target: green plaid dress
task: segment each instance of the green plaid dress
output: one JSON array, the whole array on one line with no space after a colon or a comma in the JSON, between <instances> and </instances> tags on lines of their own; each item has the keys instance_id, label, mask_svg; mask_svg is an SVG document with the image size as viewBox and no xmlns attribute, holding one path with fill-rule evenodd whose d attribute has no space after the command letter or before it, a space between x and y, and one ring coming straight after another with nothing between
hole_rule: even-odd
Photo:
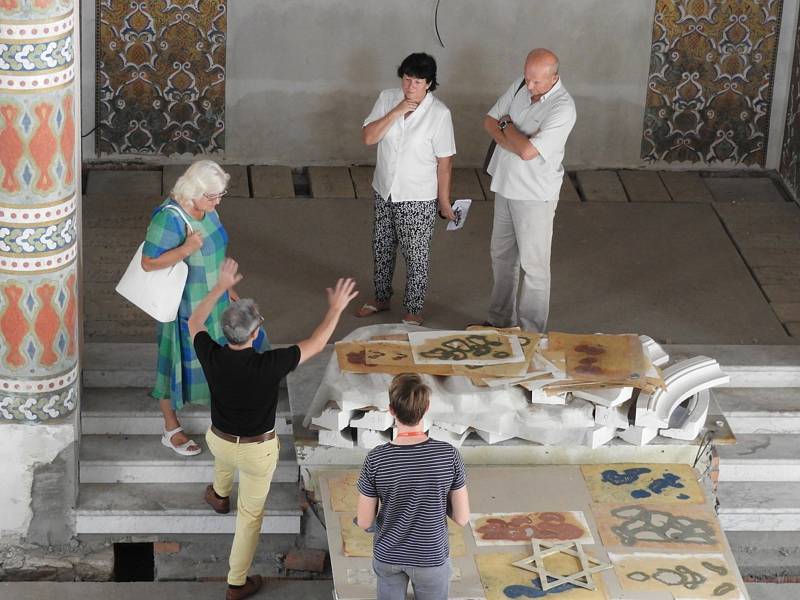
<instances>
[{"instance_id":1,"label":"green plaid dress","mask_svg":"<svg viewBox=\"0 0 800 600\"><path fill-rule=\"evenodd\" d=\"M210 405L210 393L204 373L195 353L188 330L188 320L193 310L217 282L219 273L226 251L228 236L216 211L208 212L200 221L183 211L194 231L203 234L202 248L183 260L188 264L188 274L176 321L158 324L158 352L156 385L150 396L159 399L171 398L173 408L178 410L188 403ZM186 237L186 227L184 221L173 210L163 210L169 203L180 208L174 200L169 198L154 211L146 233L143 256L154 258L182 244ZM223 345L227 343L222 332L221 315L230 302L227 292L217 302L205 324L211 338ZM269 348L269 343L262 328L254 345L259 352Z\"/></svg>"}]
</instances>

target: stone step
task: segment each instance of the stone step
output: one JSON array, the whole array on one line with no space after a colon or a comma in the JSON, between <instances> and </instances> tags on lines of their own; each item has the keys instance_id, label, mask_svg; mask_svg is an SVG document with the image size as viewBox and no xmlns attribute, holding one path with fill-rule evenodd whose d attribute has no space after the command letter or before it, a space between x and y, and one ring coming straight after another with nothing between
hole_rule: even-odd
<instances>
[{"instance_id":1,"label":"stone step","mask_svg":"<svg viewBox=\"0 0 800 600\"><path fill-rule=\"evenodd\" d=\"M800 532L796 531L789 532L755 531L727 531L726 535L742 577L760 581L788 579L800 580Z\"/></svg>"},{"instance_id":2,"label":"stone step","mask_svg":"<svg viewBox=\"0 0 800 600\"><path fill-rule=\"evenodd\" d=\"M168 486L156 483L144 484L100 484L80 483L78 506L75 511L76 521L76 533L81 534L162 534L166 533L183 534L199 533L206 534L233 533L235 529L236 505L235 488L231 503L231 512L226 515L218 515L204 502L203 495L206 483L172 483ZM302 511L299 504L297 483L272 483L266 505L262 529L262 533L299 533Z\"/></svg>"},{"instance_id":3,"label":"stone step","mask_svg":"<svg viewBox=\"0 0 800 600\"><path fill-rule=\"evenodd\" d=\"M127 387L150 388L154 387L156 376L157 344L153 343L90 342L85 344L82 365L82 375L84 388L109 387L123 388ZM274 344L275 348L288 346L288 344ZM286 387L285 380L281 382L281 387Z\"/></svg>"},{"instance_id":4,"label":"stone step","mask_svg":"<svg viewBox=\"0 0 800 600\"><path fill-rule=\"evenodd\" d=\"M81 430L84 435L160 435L163 428L163 419L156 400L150 397L148 388L84 388L81 401ZM188 434L204 434L210 425L209 407L197 405L187 405L179 413L180 423ZM275 425L278 435L288 435L292 434L291 423L291 414L287 389L280 388Z\"/></svg>"},{"instance_id":5,"label":"stone step","mask_svg":"<svg viewBox=\"0 0 800 600\"><path fill-rule=\"evenodd\" d=\"M759 583L747 582L746 587L751 600L791 600L800 598L800 584L796 583Z\"/></svg>"},{"instance_id":6,"label":"stone step","mask_svg":"<svg viewBox=\"0 0 800 600\"><path fill-rule=\"evenodd\" d=\"M83 435L81 439L80 458L80 482L96 484L127 483L145 484L150 483L210 483L213 479L213 456L206 446L204 436L196 435L192 437L204 450L198 456L182 457L162 445L158 435ZM292 436L279 436L281 446L278 464L272 481L278 483L298 482L299 472Z\"/></svg>"},{"instance_id":7,"label":"stone step","mask_svg":"<svg viewBox=\"0 0 800 600\"><path fill-rule=\"evenodd\" d=\"M767 531L784 532L800 530L800 482L791 481L789 482L720 482L717 491L719 520L726 531Z\"/></svg>"},{"instance_id":8,"label":"stone step","mask_svg":"<svg viewBox=\"0 0 800 600\"><path fill-rule=\"evenodd\" d=\"M186 600L218 600L224 596L227 584L223 581L198 582L194 581L117 583L113 582L0 582L0 598L7 600L51 600L55 598L62 600L97 600L111 598L115 600L140 600L144 598ZM265 583L258 597L272 597L284 600L330 600L333 592L333 580L324 580L273 579Z\"/></svg>"},{"instance_id":9,"label":"stone step","mask_svg":"<svg viewBox=\"0 0 800 600\"><path fill-rule=\"evenodd\" d=\"M730 376L730 382L724 387L733 388L783 388L800 387L800 345L667 345L663 347L670 356L672 362L696 356L708 356L717 360L724 372Z\"/></svg>"},{"instance_id":10,"label":"stone step","mask_svg":"<svg viewBox=\"0 0 800 600\"><path fill-rule=\"evenodd\" d=\"M717 447L719 458L719 480L726 482L800 482L800 434L737 434L737 444Z\"/></svg>"},{"instance_id":11,"label":"stone step","mask_svg":"<svg viewBox=\"0 0 800 600\"><path fill-rule=\"evenodd\" d=\"M712 391L713 396L735 434L764 433L800 434L800 388L795 387L787 388L717 388Z\"/></svg>"}]
</instances>

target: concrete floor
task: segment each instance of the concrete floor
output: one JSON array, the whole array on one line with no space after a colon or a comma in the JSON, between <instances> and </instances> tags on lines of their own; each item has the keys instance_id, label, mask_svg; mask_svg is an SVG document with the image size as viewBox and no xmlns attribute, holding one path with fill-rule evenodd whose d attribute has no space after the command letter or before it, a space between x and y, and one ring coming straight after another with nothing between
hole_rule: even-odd
<instances>
[{"instance_id":1,"label":"concrete floor","mask_svg":"<svg viewBox=\"0 0 800 600\"><path fill-rule=\"evenodd\" d=\"M99 600L109 598L117 600L140 600L144 598L153 598L179 600L218 600L224 598L225 583L204 583L186 582L164 583L64 583L33 582L29 583L0 583L0 600L50 600L57 597L61 600ZM321 581L273 580L266 582L264 588L252 598L279 598L283 600L328 600L332 598L333 584L331 580ZM800 584L777 584L747 583L747 589L751 600L790 600L800 597Z\"/></svg>"},{"instance_id":2,"label":"concrete floor","mask_svg":"<svg viewBox=\"0 0 800 600\"><path fill-rule=\"evenodd\" d=\"M797 341L787 334L710 204L623 202L561 202L556 217L552 263L553 280L550 329L580 332L638 332L672 343L735 344L785 344ZM352 307L372 296L371 257L371 201L355 199L278 199L225 198L219 211L230 236L229 254L239 260L245 279L239 286L240 295L256 297L267 320L268 333L274 342L291 343L310 334L325 310L324 288L341 276L356 276L362 293ZM154 324L115 294L113 288L144 233L150 208L158 202L158 197L125 200L104 194L84 198L86 341L153 341ZM439 222L433 244L430 283L425 311L426 325L436 328L459 328L485 319L491 284L489 248L493 203L475 202L465 229L447 233ZM337 339L362 325L399 320L404 276L400 258L395 278L396 293L392 311L363 320L346 313L336 333Z\"/></svg>"}]
</instances>

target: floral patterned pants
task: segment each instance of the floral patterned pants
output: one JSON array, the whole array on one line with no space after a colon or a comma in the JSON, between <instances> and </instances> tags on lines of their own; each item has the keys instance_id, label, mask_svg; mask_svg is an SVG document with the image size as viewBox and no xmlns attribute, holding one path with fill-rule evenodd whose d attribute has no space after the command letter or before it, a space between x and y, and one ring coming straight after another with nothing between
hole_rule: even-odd
<instances>
[{"instance_id":1,"label":"floral patterned pants","mask_svg":"<svg viewBox=\"0 0 800 600\"><path fill-rule=\"evenodd\" d=\"M437 210L437 200L397 202L385 199L376 192L374 203L374 218L373 241L375 298L378 303L388 302L393 292L392 285L398 244L406 263L406 281L403 307L406 312L412 314L420 314L423 308L428 282L430 242L432 238Z\"/></svg>"}]
</instances>

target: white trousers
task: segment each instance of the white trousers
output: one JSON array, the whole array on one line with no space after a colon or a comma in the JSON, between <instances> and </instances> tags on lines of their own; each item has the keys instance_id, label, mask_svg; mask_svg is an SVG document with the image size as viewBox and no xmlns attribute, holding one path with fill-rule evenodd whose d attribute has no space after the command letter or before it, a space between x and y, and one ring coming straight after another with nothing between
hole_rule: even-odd
<instances>
[{"instance_id":1,"label":"white trousers","mask_svg":"<svg viewBox=\"0 0 800 600\"><path fill-rule=\"evenodd\" d=\"M494 217L491 244L491 256L494 281L488 319L494 325L504 327L519 325L525 330L542 332L546 331L549 309L550 287L550 264L553 223L557 202L546 202L527 200L512 200L495 193ZM520 287L520 268L522 272L522 281Z\"/></svg>"}]
</instances>

